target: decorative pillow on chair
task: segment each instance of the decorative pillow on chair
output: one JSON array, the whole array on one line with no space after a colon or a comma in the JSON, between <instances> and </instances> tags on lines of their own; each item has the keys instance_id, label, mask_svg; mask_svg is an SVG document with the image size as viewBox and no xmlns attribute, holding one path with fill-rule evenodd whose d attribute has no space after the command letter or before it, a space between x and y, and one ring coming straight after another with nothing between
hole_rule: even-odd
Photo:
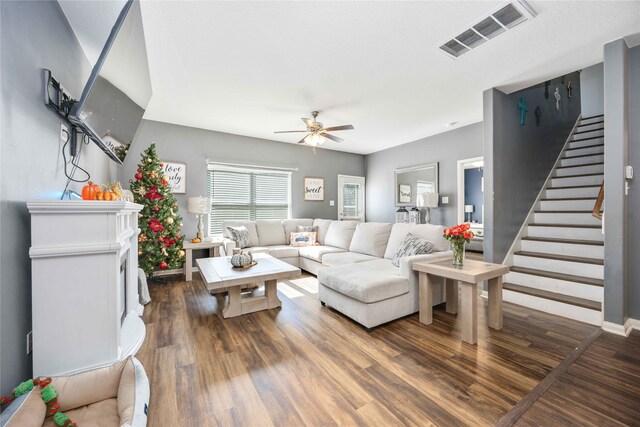
<instances>
[{"instance_id":1,"label":"decorative pillow on chair","mask_svg":"<svg viewBox=\"0 0 640 427\"><path fill-rule=\"evenodd\" d=\"M304 232L291 232L291 242L290 246L295 247L312 246L316 244L316 236L317 232L306 231Z\"/></svg>"},{"instance_id":2,"label":"decorative pillow on chair","mask_svg":"<svg viewBox=\"0 0 640 427\"><path fill-rule=\"evenodd\" d=\"M232 227L228 226L227 229L232 240L234 241L237 248L246 248L251 246L249 232L247 228L243 226L236 227Z\"/></svg>"},{"instance_id":3,"label":"decorative pillow on chair","mask_svg":"<svg viewBox=\"0 0 640 427\"><path fill-rule=\"evenodd\" d=\"M435 247L434 243L425 239L415 236L408 232L403 241L396 251L392 261L393 265L398 267L400 264L400 258L415 255L432 253Z\"/></svg>"}]
</instances>

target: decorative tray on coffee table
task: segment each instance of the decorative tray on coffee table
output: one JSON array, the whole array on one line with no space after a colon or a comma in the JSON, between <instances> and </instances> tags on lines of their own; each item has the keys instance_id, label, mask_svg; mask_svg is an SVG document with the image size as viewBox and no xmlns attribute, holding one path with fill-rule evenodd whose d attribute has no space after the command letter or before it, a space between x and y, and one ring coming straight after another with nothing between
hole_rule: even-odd
<instances>
[{"instance_id":1,"label":"decorative tray on coffee table","mask_svg":"<svg viewBox=\"0 0 640 427\"><path fill-rule=\"evenodd\" d=\"M246 270L258 264L258 262L259 261L255 260L253 262L244 266L240 267L233 266L231 267L235 270Z\"/></svg>"}]
</instances>

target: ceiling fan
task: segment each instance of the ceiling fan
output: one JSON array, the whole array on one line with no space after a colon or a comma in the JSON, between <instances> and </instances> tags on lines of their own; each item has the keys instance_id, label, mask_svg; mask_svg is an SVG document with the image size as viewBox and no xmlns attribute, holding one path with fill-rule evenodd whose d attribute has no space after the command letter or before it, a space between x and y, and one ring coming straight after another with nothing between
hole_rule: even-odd
<instances>
[{"instance_id":1,"label":"ceiling fan","mask_svg":"<svg viewBox=\"0 0 640 427\"><path fill-rule=\"evenodd\" d=\"M306 130L278 131L273 133L308 133L297 143L300 144L305 143L314 147L314 148L324 143L328 139L338 142L342 142L343 139L326 132L344 130L351 130L355 128L351 125L334 126L325 128L321 122L317 122L316 119L319 113L317 110L312 112L313 119L306 118L302 118L307 128Z\"/></svg>"}]
</instances>

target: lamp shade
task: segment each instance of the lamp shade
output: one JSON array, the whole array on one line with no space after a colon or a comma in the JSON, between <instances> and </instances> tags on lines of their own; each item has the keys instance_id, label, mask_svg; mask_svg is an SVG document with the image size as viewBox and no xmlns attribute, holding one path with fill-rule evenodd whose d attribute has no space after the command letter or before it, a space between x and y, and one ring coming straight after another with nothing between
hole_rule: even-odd
<instances>
[{"instance_id":1,"label":"lamp shade","mask_svg":"<svg viewBox=\"0 0 640 427\"><path fill-rule=\"evenodd\" d=\"M424 207L433 208L438 207L439 201L439 195L438 193L428 192L424 192L426 193L421 193L419 199L420 203L419 204L420 207Z\"/></svg>"},{"instance_id":2,"label":"lamp shade","mask_svg":"<svg viewBox=\"0 0 640 427\"><path fill-rule=\"evenodd\" d=\"M200 196L198 197L194 197L188 198L187 203L187 209L189 213L204 215L209 213L211 204L209 198Z\"/></svg>"},{"instance_id":3,"label":"lamp shade","mask_svg":"<svg viewBox=\"0 0 640 427\"><path fill-rule=\"evenodd\" d=\"M465 205L464 208L464 212L467 213L473 213L474 211L474 205Z\"/></svg>"}]
</instances>

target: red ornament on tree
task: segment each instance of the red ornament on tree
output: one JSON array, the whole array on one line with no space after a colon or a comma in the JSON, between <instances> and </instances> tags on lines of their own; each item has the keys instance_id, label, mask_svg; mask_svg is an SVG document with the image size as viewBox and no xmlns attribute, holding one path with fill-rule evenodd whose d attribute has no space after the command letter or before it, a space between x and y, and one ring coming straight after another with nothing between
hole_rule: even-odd
<instances>
[{"instance_id":1,"label":"red ornament on tree","mask_svg":"<svg viewBox=\"0 0 640 427\"><path fill-rule=\"evenodd\" d=\"M141 173L137 173L135 176L136 181L137 180L141 180L143 177Z\"/></svg>"},{"instance_id":2,"label":"red ornament on tree","mask_svg":"<svg viewBox=\"0 0 640 427\"><path fill-rule=\"evenodd\" d=\"M153 211L157 212L159 209L159 207L158 206L154 206L153 209Z\"/></svg>"},{"instance_id":3,"label":"red ornament on tree","mask_svg":"<svg viewBox=\"0 0 640 427\"><path fill-rule=\"evenodd\" d=\"M139 167L137 169L138 174L139 173L143 170Z\"/></svg>"},{"instance_id":4,"label":"red ornament on tree","mask_svg":"<svg viewBox=\"0 0 640 427\"><path fill-rule=\"evenodd\" d=\"M156 239L160 242L163 242L164 238L163 240L163 237L158 237L158 239Z\"/></svg>"},{"instance_id":5,"label":"red ornament on tree","mask_svg":"<svg viewBox=\"0 0 640 427\"><path fill-rule=\"evenodd\" d=\"M163 270L167 268L167 263L163 261L161 263L160 261L159 268Z\"/></svg>"}]
</instances>

